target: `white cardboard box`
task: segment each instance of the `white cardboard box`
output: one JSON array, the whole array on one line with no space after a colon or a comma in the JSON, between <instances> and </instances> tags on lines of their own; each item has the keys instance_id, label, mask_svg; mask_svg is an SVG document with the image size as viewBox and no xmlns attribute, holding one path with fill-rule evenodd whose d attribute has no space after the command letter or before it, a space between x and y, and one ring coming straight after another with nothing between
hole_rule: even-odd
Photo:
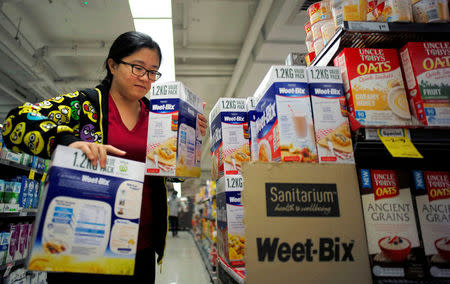
<instances>
[{"instance_id":1,"label":"white cardboard box","mask_svg":"<svg viewBox=\"0 0 450 284\"><path fill-rule=\"evenodd\" d=\"M199 177L201 172L200 165L202 136L200 130L197 117L199 113L203 113L203 108L201 99L193 93L180 82L165 82L161 83L153 83L150 96L150 107L147 142L146 174L159 176L182 177Z\"/></svg>"},{"instance_id":2,"label":"white cardboard box","mask_svg":"<svg viewBox=\"0 0 450 284\"><path fill-rule=\"evenodd\" d=\"M80 150L58 145L54 152L45 189L43 193L33 233L33 243L27 266L28 270L107 274L132 275L134 270L145 167L143 163L116 157L108 156L105 170L98 165L94 167L84 153Z\"/></svg>"}]
</instances>

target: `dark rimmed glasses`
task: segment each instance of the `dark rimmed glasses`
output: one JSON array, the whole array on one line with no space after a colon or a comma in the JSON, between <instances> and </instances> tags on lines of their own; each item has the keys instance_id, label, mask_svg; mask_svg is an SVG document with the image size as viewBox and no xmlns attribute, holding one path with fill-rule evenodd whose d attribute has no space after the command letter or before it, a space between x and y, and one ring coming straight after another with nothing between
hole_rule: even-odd
<instances>
[{"instance_id":1,"label":"dark rimmed glasses","mask_svg":"<svg viewBox=\"0 0 450 284\"><path fill-rule=\"evenodd\" d=\"M137 76L141 77L147 74L148 78L153 81L155 81L159 79L162 75L161 73L155 70L148 70L142 66L140 65L130 63L120 60L119 63L131 66L132 68L132 73Z\"/></svg>"}]
</instances>

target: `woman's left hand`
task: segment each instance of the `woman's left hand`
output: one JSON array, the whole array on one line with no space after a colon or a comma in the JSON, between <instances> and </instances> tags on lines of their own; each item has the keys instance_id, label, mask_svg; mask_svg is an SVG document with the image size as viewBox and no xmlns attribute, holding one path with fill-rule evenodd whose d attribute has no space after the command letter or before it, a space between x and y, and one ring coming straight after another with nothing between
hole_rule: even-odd
<instances>
[{"instance_id":1,"label":"woman's left hand","mask_svg":"<svg viewBox=\"0 0 450 284\"><path fill-rule=\"evenodd\" d=\"M208 122L206 118L203 114L199 113L197 116L198 125L200 126L201 135L204 136L206 135L207 124Z\"/></svg>"}]
</instances>

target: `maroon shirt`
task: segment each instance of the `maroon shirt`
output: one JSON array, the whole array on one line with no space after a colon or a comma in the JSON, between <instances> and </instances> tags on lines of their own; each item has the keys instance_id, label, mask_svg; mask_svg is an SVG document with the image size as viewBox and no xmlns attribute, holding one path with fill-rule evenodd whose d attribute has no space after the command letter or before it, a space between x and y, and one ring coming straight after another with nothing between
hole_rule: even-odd
<instances>
[{"instance_id":1,"label":"maroon shirt","mask_svg":"<svg viewBox=\"0 0 450 284\"><path fill-rule=\"evenodd\" d=\"M109 94L108 105L109 103L108 136L108 144L126 152L125 158L141 162L145 162L148 125L148 109L147 111L145 105L142 101L138 122L131 131L123 123L116 105L116 104ZM149 176L145 176L141 209L141 214L139 227L138 250L150 247L150 240L151 236L150 231L150 227L152 222L151 209L151 204L149 180Z\"/></svg>"}]
</instances>

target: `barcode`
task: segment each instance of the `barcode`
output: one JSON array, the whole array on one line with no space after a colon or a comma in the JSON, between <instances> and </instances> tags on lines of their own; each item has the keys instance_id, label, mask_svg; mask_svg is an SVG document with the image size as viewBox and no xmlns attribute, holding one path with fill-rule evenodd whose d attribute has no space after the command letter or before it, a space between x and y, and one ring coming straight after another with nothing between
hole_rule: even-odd
<instances>
[{"instance_id":1,"label":"barcode","mask_svg":"<svg viewBox=\"0 0 450 284\"><path fill-rule=\"evenodd\" d=\"M428 21L440 20L439 19L439 14L437 9L430 9L432 10L428 10L427 13Z\"/></svg>"},{"instance_id":2,"label":"barcode","mask_svg":"<svg viewBox=\"0 0 450 284\"><path fill-rule=\"evenodd\" d=\"M336 19L336 23L337 27L339 27L343 25L343 14L338 14L340 15L337 15Z\"/></svg>"}]
</instances>

